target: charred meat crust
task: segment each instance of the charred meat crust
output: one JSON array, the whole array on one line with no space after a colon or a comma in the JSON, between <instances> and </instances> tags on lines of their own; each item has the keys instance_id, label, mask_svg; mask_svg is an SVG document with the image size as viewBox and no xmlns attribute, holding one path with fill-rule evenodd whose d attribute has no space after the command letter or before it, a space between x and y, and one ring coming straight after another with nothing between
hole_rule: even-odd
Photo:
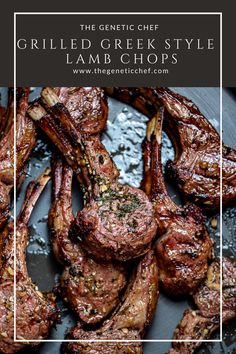
<instances>
[{"instance_id":1,"label":"charred meat crust","mask_svg":"<svg viewBox=\"0 0 236 354\"><path fill-rule=\"evenodd\" d=\"M203 317L198 311L190 310L192 309L187 309L184 313L181 321L175 330L173 339L183 339L204 341L206 339L218 328L219 324L219 316L216 316L208 318ZM199 347L201 342L173 342L172 347L168 352L168 354L193 354L197 347Z\"/></svg>"},{"instance_id":2,"label":"charred meat crust","mask_svg":"<svg viewBox=\"0 0 236 354\"><path fill-rule=\"evenodd\" d=\"M106 342L102 343L86 343L86 342L63 344L61 353L97 353L95 354L114 353L125 354L129 353L142 354L142 347L141 343L129 343L124 341L127 339L132 340L140 340L143 336L147 327L151 323L159 294L158 287L158 271L156 258L153 251L149 251L140 261L132 276L132 278L125 294L123 302L110 319L105 322L102 327L95 331L87 331L79 324L69 332L68 338L93 340L94 339L120 339L125 342L119 343L110 343Z\"/></svg>"},{"instance_id":3,"label":"charred meat crust","mask_svg":"<svg viewBox=\"0 0 236 354\"><path fill-rule=\"evenodd\" d=\"M185 339L199 340L199 342L173 342L169 354L191 354L199 347L204 340L209 338L214 331L220 326L220 262L217 258L209 267L206 280L203 283L196 291L194 295L194 301L197 307L197 310L188 309L184 312L183 317L179 324L175 329L173 339ZM227 258L222 259L223 282L222 293L223 297L222 306L222 322L224 323L236 317L236 262Z\"/></svg>"},{"instance_id":4,"label":"charred meat crust","mask_svg":"<svg viewBox=\"0 0 236 354\"><path fill-rule=\"evenodd\" d=\"M194 301L200 312L202 316L207 317L219 316L220 308L220 262L217 258L210 266L207 273L207 277L205 281L199 288L194 295ZM222 293L223 291L222 298L222 310L223 322L226 322L236 316L236 262L228 258L222 258Z\"/></svg>"},{"instance_id":5,"label":"charred meat crust","mask_svg":"<svg viewBox=\"0 0 236 354\"><path fill-rule=\"evenodd\" d=\"M71 233L73 238L75 233L80 234L83 240L83 246L88 252L93 254L98 259L102 258L107 261L115 260L120 261L126 261L141 256L149 250L154 236L156 232L156 224L154 220L152 207L145 194L141 191L126 185L120 185L116 183L112 183L107 190L102 193L84 207L72 225Z\"/></svg>"},{"instance_id":6,"label":"charred meat crust","mask_svg":"<svg viewBox=\"0 0 236 354\"><path fill-rule=\"evenodd\" d=\"M84 323L91 324L98 323L105 319L119 303L121 294L126 284L126 272L121 266L112 264L98 263L84 254L78 258L78 260L70 266L65 268L61 278L61 285L63 297L73 310Z\"/></svg>"},{"instance_id":7,"label":"charred meat crust","mask_svg":"<svg viewBox=\"0 0 236 354\"><path fill-rule=\"evenodd\" d=\"M54 89L60 100L63 103L70 113L75 123L76 129L80 130L81 134L85 134L92 135L101 133L104 129L106 125L108 113L107 99L102 89L97 87L59 87Z\"/></svg>"}]
</instances>

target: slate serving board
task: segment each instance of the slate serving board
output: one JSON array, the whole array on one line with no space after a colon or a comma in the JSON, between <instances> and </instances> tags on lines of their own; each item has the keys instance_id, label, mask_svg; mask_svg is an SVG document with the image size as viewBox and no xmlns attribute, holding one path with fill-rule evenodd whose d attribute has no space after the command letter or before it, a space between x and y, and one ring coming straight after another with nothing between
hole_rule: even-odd
<instances>
[{"instance_id":1,"label":"slate serving board","mask_svg":"<svg viewBox=\"0 0 236 354\"><path fill-rule=\"evenodd\" d=\"M141 144L144 138L147 118L125 104L109 98L109 118L107 128L102 136L102 140L120 170L120 181L138 187L142 177L142 167ZM34 210L30 222L30 235L27 253L28 267L30 274L41 290L50 291L59 278L61 269L52 255L47 227L47 214L50 206L51 190L51 183L49 183ZM185 308L191 306L190 300L174 301L161 293L153 323L147 334L146 339L171 339L174 329L181 318ZM202 112L219 131L220 127L220 92L218 88L172 88L178 92L193 100L199 107ZM29 181L37 176L50 164L51 146L44 134L39 134L38 144L32 155L29 166L28 176L17 198L17 211L22 203L26 186ZM225 143L236 148L236 98L233 91L228 89L223 89L223 137ZM236 206L223 210L223 251L225 255L236 257ZM236 325L232 323L224 327L223 343L212 343L201 346L197 353L231 354L236 353ZM74 325L75 319L70 310L61 302L59 305L62 311L62 324L52 331L50 339L63 339L66 331ZM144 344L144 354L164 354L171 345L167 342L150 342ZM60 354L60 343L44 343L36 352L40 354ZM171 143L167 136L163 133L163 165L169 159L173 159L174 155ZM73 207L75 212L82 207L82 195L75 180L73 190ZM207 225L210 233L216 242L216 254L219 249L219 227L215 231L211 226L211 218L220 217L216 214L208 216ZM171 184L167 183L168 190L175 201L181 204L181 199L177 191ZM41 88L35 88L31 95L32 100L39 94ZM6 99L6 89L2 88L1 91L3 104Z\"/></svg>"}]
</instances>

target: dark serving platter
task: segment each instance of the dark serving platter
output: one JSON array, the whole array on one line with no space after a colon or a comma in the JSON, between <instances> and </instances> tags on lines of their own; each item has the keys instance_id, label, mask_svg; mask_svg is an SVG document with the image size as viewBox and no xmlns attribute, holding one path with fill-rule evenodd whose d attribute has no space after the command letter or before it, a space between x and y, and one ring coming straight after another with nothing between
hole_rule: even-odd
<instances>
[{"instance_id":1,"label":"dark serving platter","mask_svg":"<svg viewBox=\"0 0 236 354\"><path fill-rule=\"evenodd\" d=\"M142 163L141 144L145 135L147 118L127 105L109 98L109 118L107 128L102 136L102 140L120 170L120 181L138 187L142 177ZM30 235L27 252L27 259L29 272L33 280L42 291L50 291L59 279L61 269L55 260L51 251L50 242L47 226L47 216L50 205L51 191L51 184L49 183L34 210L30 222ZM185 308L191 306L190 300L186 299L175 301L161 294L153 323L147 334L146 339L170 340L174 330L181 317ZM202 112L219 131L220 127L220 90L216 88L173 88L173 90L193 100L199 107ZM17 211L22 203L26 186L28 182L40 174L50 164L51 154L51 147L44 135L39 134L39 140L30 160L27 178L17 198ZM233 91L223 88L223 138L225 143L236 148L235 136L236 132L236 98ZM232 257L236 258L236 207L231 207L223 210L223 254ZM226 354L236 353L236 323L231 323L223 328L223 341L219 343L208 343L201 346L197 353ZM66 331L75 324L75 318L69 309L60 301L59 305L62 311L62 323L52 330L50 339L63 340ZM164 342L144 342L144 354L165 354L171 343ZM216 243L215 248L216 255L219 251L220 240L219 223L217 229L212 228L211 220L216 217L219 221L219 214L207 215L207 226ZM60 354L60 342L49 342L42 344L36 352L40 354ZM163 140L163 165L169 159L173 159L174 153L171 142L164 133ZM75 180L73 190L73 207L75 212L82 207L82 195ZM172 197L176 202L181 203L181 199L176 189L167 180L167 186ZM30 96L33 100L39 93L41 88L35 88ZM7 90L2 87L1 92L3 104L6 99ZM213 337L218 339L218 333Z\"/></svg>"}]
</instances>

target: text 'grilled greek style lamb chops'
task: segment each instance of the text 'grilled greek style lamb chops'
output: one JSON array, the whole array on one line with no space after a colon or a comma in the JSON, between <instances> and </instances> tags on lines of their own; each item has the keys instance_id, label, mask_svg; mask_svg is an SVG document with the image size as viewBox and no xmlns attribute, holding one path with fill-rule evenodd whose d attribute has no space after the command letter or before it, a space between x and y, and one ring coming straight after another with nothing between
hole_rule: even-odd
<instances>
[{"instance_id":1,"label":"text 'grilled greek style lamb chops'","mask_svg":"<svg viewBox=\"0 0 236 354\"><path fill-rule=\"evenodd\" d=\"M51 230L53 251L58 261L66 266L61 278L61 285L63 296L72 308L83 321L90 324L99 322L107 316L119 303L119 296L121 292L126 284L126 272L123 266L106 263L99 263L92 259L83 251L78 243L73 243L69 236L69 232L71 224L74 219L72 208L72 181L73 171L69 166L60 160L54 161L53 176L53 201L49 216L49 226Z\"/></svg>"},{"instance_id":2,"label":"text 'grilled greek style lamb chops'","mask_svg":"<svg viewBox=\"0 0 236 354\"><path fill-rule=\"evenodd\" d=\"M81 172L81 181L87 189L89 199L82 211L79 213L73 228L73 232L78 238L78 234L83 240L82 245L88 252L93 254L96 258L109 261L110 260L126 261L144 254L150 249L152 241L156 233L156 224L154 218L152 206L145 193L133 187L119 184L116 180L117 173L113 163L104 147L98 138L94 139L91 135L86 137L81 134L69 112L52 89L46 88L41 91L42 100L44 108L37 103L33 104L28 111L29 115L34 119L56 145L69 163L76 172ZM104 168L100 167L104 164Z\"/></svg>"},{"instance_id":3,"label":"text 'grilled greek style lamb chops'","mask_svg":"<svg viewBox=\"0 0 236 354\"><path fill-rule=\"evenodd\" d=\"M176 156L174 161L168 161L167 168L168 173L178 185L186 200L193 202L206 209L215 209L219 208L220 202L220 137L216 130L206 118L201 113L193 102L182 96L173 92L166 88L108 88L106 91L112 96L125 102L133 106L149 117L153 117L161 105L165 105L165 116L164 127L172 140L175 147ZM236 151L233 149L223 144L222 155L222 199L224 203L236 200Z\"/></svg>"},{"instance_id":4,"label":"text 'grilled greek style lamb chops'","mask_svg":"<svg viewBox=\"0 0 236 354\"><path fill-rule=\"evenodd\" d=\"M69 354L73 353L88 354L140 354L142 353L142 346L140 342L125 342L125 340L135 340L139 341L143 336L147 327L151 324L159 294L158 287L158 274L157 261L153 251L151 250L139 261L138 265L133 274L122 303L112 317L105 322L101 328L89 331L82 328L79 324L69 332L68 338L78 340L121 340L121 342L87 342L67 343L62 346L62 353Z\"/></svg>"},{"instance_id":5,"label":"text 'grilled greek style lamb chops'","mask_svg":"<svg viewBox=\"0 0 236 354\"><path fill-rule=\"evenodd\" d=\"M199 208L193 205L188 205L181 207L175 204L171 199L166 189L165 183L162 171L161 151L162 126L164 114L164 107L162 107L154 117L148 122L147 131L147 137L143 145L144 151L144 174L143 187L153 204L158 227L157 231L157 235L162 237L158 239L156 247L159 271L159 279L165 291L172 295L177 296L192 293L203 279L205 278L208 266L208 262L211 257L213 244L203 223L204 218Z\"/></svg>"},{"instance_id":6,"label":"text 'grilled greek style lamb chops'","mask_svg":"<svg viewBox=\"0 0 236 354\"><path fill-rule=\"evenodd\" d=\"M54 301L44 296L32 282L27 270L26 261L26 251L28 236L28 229L27 225L32 211L37 200L48 181L50 178L49 169L34 182L31 182L28 187L25 200L20 213L17 218L16 229L16 324L16 339L25 341L23 342L14 342L13 334L13 330L14 275L14 227L13 222L9 223L2 232L0 240L1 261L0 280L0 353L14 353L28 346L35 346L40 343L34 342L27 342L27 340L41 340L48 336L50 328L58 320L58 315Z\"/></svg>"},{"instance_id":7,"label":"text 'grilled greek style lamb chops'","mask_svg":"<svg viewBox=\"0 0 236 354\"><path fill-rule=\"evenodd\" d=\"M4 124L4 134L0 142L0 229L8 219L10 199L10 193L13 187L14 181L14 129L13 114L14 116L13 107L13 94L11 89L9 92L9 102ZM35 124L26 114L28 107L29 88L20 88L16 90L18 94L16 118L16 182L18 187L21 184L24 178L29 157L35 145L36 137Z\"/></svg>"},{"instance_id":8,"label":"text 'grilled greek style lamb chops'","mask_svg":"<svg viewBox=\"0 0 236 354\"><path fill-rule=\"evenodd\" d=\"M178 340L198 340L202 342L173 342L169 354L191 354L197 349L204 340L208 339L211 335L220 325L220 263L218 259L211 264L208 270L207 277L204 283L199 288L194 295L194 301L198 309L196 310L189 309L185 310L183 317L181 321L175 330L173 339ZM223 258L222 263L223 264L222 271L223 278L222 295L222 324L236 317L236 261L230 260L232 259Z\"/></svg>"}]
</instances>

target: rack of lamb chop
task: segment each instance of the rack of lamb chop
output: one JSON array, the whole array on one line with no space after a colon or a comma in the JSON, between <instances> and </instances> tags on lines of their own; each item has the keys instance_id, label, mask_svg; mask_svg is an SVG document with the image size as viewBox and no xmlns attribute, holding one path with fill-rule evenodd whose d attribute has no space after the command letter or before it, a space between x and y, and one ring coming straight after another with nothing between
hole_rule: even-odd
<instances>
[{"instance_id":1,"label":"rack of lamb chop","mask_svg":"<svg viewBox=\"0 0 236 354\"><path fill-rule=\"evenodd\" d=\"M59 262L65 266L64 270L61 277L61 287L63 297L80 319L86 323L92 324L97 323L106 318L111 311L117 306L120 300L120 295L126 284L126 278L127 276L125 268L119 264L97 262L87 255L78 243L73 243L69 236L70 226L74 219L72 208L72 182L73 170L63 161L58 159L53 162L53 197L52 204L49 215L49 226L51 230L51 237L54 254Z\"/></svg>"},{"instance_id":2,"label":"rack of lamb chop","mask_svg":"<svg viewBox=\"0 0 236 354\"><path fill-rule=\"evenodd\" d=\"M169 354L191 354L207 339L220 327L220 260L215 260L209 267L206 280L195 293L193 298L198 310L186 309L182 319L175 330L173 338L175 340L193 340L193 342L173 342ZM236 317L236 261L226 258L222 258L222 274L223 278L222 285L222 322L223 324L231 320Z\"/></svg>"},{"instance_id":3,"label":"rack of lamb chop","mask_svg":"<svg viewBox=\"0 0 236 354\"><path fill-rule=\"evenodd\" d=\"M195 203L206 209L219 209L220 201L220 137L217 131L203 115L193 102L182 96L173 92L166 88L119 88L118 87L105 89L110 95L127 103L138 109L144 114L152 118L156 113L160 106L165 106L165 113L164 128L174 144L176 155L174 161L169 161L167 165L167 170L169 175L178 185L185 199ZM228 146L223 144L222 155L222 198L223 204L236 200L236 151Z\"/></svg>"},{"instance_id":4,"label":"rack of lamb chop","mask_svg":"<svg viewBox=\"0 0 236 354\"><path fill-rule=\"evenodd\" d=\"M144 336L146 328L151 324L155 310L159 294L158 285L158 275L157 260L152 250L142 257L137 266L134 270L128 287L124 296L124 299L119 308L114 313L111 318L104 322L103 326L95 330L87 330L82 327L80 323L69 332L68 339L81 340L87 340L91 342L64 343L61 352L67 354L77 353L84 354L90 353L99 354L109 354L113 353L120 354L125 354L129 353L138 354L142 354L142 345L140 341ZM120 340L120 342L109 342L109 340ZM91 340L98 340L98 342L94 342ZM127 339L131 342L126 342ZM132 342L133 339L137 342Z\"/></svg>"},{"instance_id":5,"label":"rack of lamb chop","mask_svg":"<svg viewBox=\"0 0 236 354\"><path fill-rule=\"evenodd\" d=\"M0 352L11 354L29 346L36 346L40 343L31 340L41 340L47 337L50 329L58 319L58 314L54 300L42 294L34 284L28 274L26 262L26 250L28 239L28 224L31 213L37 200L50 178L50 171L46 170L37 180L30 183L27 190L25 200L16 222L16 259L14 260L14 225L12 221L3 229L0 239L0 252L1 256L0 263L1 267L0 274ZM16 339L23 342L14 342L14 279L16 280ZM14 261L16 270L15 279L14 276Z\"/></svg>"},{"instance_id":6,"label":"rack of lamb chop","mask_svg":"<svg viewBox=\"0 0 236 354\"><path fill-rule=\"evenodd\" d=\"M162 125L163 121L165 108L161 107L156 115L148 122L147 129L147 136L143 145L144 167L144 178L142 184L143 188L149 197L153 204L157 223L157 235L161 236L156 243L156 248L159 271L159 279L164 290L169 294L175 296L185 295L193 292L203 279L205 278L209 261L212 255L212 242L204 225L204 218L199 208L194 205L188 204L183 207L179 206L173 202L166 189L164 178L162 171L161 152Z\"/></svg>"},{"instance_id":7,"label":"rack of lamb chop","mask_svg":"<svg viewBox=\"0 0 236 354\"><path fill-rule=\"evenodd\" d=\"M88 136L98 140L98 136L102 131L106 125L108 112L107 100L103 90L97 87L60 87L62 88L55 87L50 90L52 98L54 93L57 94L60 101L69 111L75 127L79 134ZM50 120L50 115L46 112L45 108L50 112L50 108L42 98L36 100L29 108L29 115L35 120L37 120L45 115L47 119L40 120L40 126L62 153L68 163L76 173L79 180L83 185L83 179L81 180L80 172L81 168L78 164L76 153L77 148L76 141L74 141L77 137L71 136L73 137L68 136L65 129L58 119L54 123L54 118ZM119 173L113 168L114 172Z\"/></svg>"},{"instance_id":8,"label":"rack of lamb chop","mask_svg":"<svg viewBox=\"0 0 236 354\"><path fill-rule=\"evenodd\" d=\"M7 220L9 214L10 194L13 188L14 180L14 122L13 118L14 114L13 109L13 94L12 90L9 90L9 98L8 107L5 113L5 117L2 122L2 137L0 141L0 228L2 228ZM26 114L28 107L29 88L17 88L17 98L16 130L16 183L18 188L20 186L24 179L26 171L28 159L35 145L36 137L36 132L34 123Z\"/></svg>"},{"instance_id":9,"label":"rack of lamb chop","mask_svg":"<svg viewBox=\"0 0 236 354\"><path fill-rule=\"evenodd\" d=\"M118 183L117 178L117 171L109 155L97 136L93 136L82 134L76 125L74 119L68 110L60 101L54 90L45 87L41 93L41 102L35 102L28 110L29 115L41 127L54 143L77 174L81 183L86 191L86 203L82 211L78 215L72 227L71 231L74 236L83 240L82 247L97 258L108 261L112 260L125 261L138 257L148 252L156 232L156 225L152 205L145 193L139 189Z\"/></svg>"},{"instance_id":10,"label":"rack of lamb chop","mask_svg":"<svg viewBox=\"0 0 236 354\"><path fill-rule=\"evenodd\" d=\"M6 135L10 128L13 121L14 115L14 93L13 88L9 88L8 91L8 99L7 108L0 106L0 140L2 139L4 135Z\"/></svg>"}]
</instances>

